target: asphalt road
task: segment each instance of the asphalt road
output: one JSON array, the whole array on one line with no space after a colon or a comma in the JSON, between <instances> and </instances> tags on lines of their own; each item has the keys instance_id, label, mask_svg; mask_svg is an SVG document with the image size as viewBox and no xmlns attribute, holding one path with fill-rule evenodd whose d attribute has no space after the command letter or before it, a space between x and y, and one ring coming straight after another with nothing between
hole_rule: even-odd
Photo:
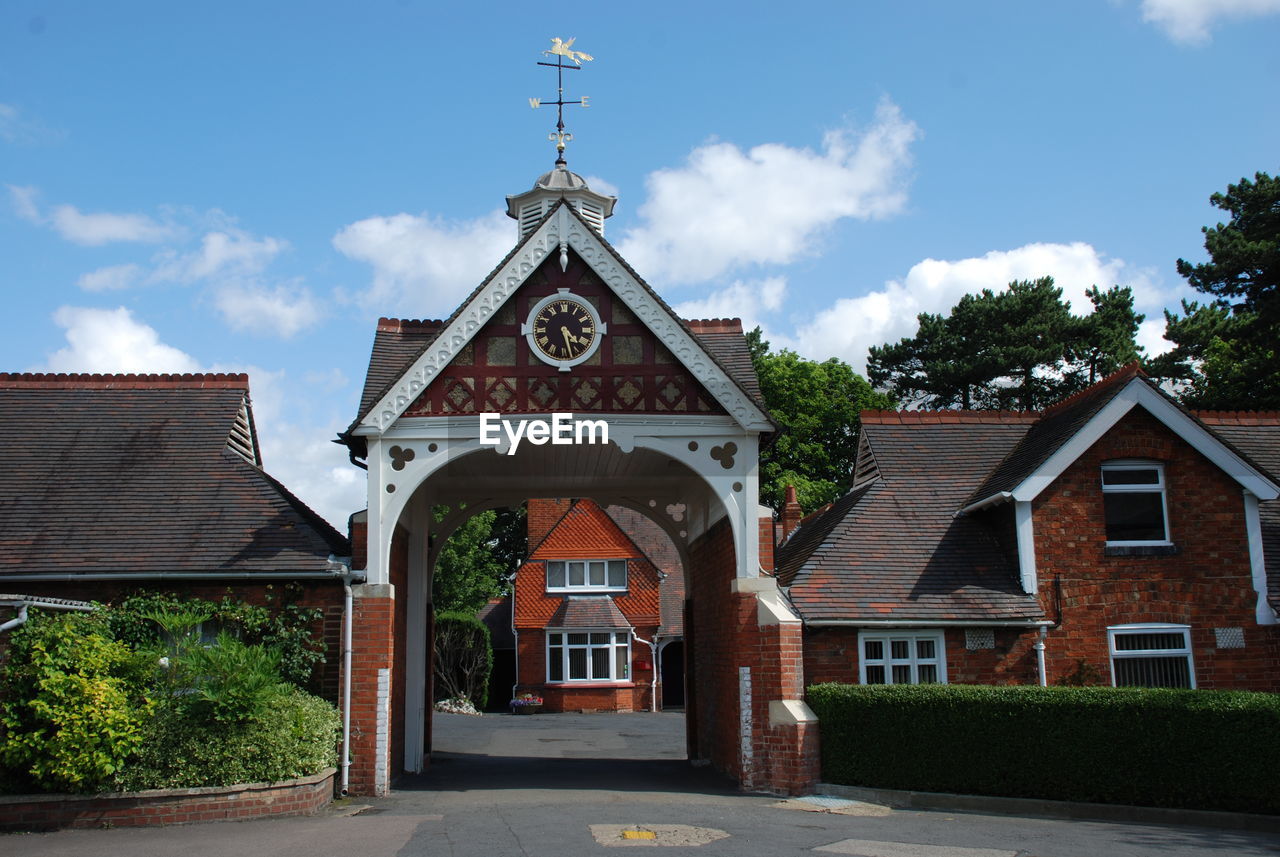
<instances>
[{"instance_id":1,"label":"asphalt road","mask_svg":"<svg viewBox=\"0 0 1280 857\"><path fill-rule=\"evenodd\" d=\"M795 802L738 793L731 782L683 760L683 721L679 714L484 716L436 715L434 763L428 773L405 782L387 799L354 799L317 818L267 820L146 829L122 829L0 836L0 854L39 857L178 857L281 857L438 855L556 857L611 854L615 848L656 847L671 855L800 855L846 854L879 857L1176 857L1183 855L1280 855L1280 836L1236 831L898 810L845 801Z\"/></svg>"}]
</instances>

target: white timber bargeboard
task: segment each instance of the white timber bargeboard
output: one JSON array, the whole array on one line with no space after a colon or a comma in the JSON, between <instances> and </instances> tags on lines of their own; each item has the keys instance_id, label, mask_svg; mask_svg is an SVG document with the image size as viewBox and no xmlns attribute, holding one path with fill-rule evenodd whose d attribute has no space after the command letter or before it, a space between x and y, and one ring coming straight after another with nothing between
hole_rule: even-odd
<instances>
[{"instance_id":1,"label":"white timber bargeboard","mask_svg":"<svg viewBox=\"0 0 1280 857\"><path fill-rule=\"evenodd\" d=\"M386 432L451 361L475 337L491 317L513 296L547 257L564 245L570 246L633 313L737 422L744 430L759 432L774 429L768 417L714 360L678 320L621 263L599 235L572 208L561 201L555 211L521 246L502 268L495 272L442 332L399 378L384 397L366 414L355 434L369 436Z\"/></svg>"}]
</instances>

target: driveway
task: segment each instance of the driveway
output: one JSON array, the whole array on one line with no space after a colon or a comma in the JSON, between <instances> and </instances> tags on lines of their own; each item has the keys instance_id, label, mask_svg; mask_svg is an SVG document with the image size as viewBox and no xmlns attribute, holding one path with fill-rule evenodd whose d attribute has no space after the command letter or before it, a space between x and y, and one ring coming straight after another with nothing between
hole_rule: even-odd
<instances>
[{"instance_id":1,"label":"driveway","mask_svg":"<svg viewBox=\"0 0 1280 857\"><path fill-rule=\"evenodd\" d=\"M0 852L26 857L125 855L129 857L280 857L440 855L554 857L609 857L617 847L657 847L672 855L805 855L843 854L882 857L1172 857L1198 855L1277 856L1275 835L1189 827L1168 827L902 810L838 800L796 802L738 793L732 783L705 768L694 768L683 760L683 718L678 714L638 714L436 716L434 761L428 773L406 780L386 799L354 799L317 818L266 820L138 830L73 831L0 837Z\"/></svg>"}]
</instances>

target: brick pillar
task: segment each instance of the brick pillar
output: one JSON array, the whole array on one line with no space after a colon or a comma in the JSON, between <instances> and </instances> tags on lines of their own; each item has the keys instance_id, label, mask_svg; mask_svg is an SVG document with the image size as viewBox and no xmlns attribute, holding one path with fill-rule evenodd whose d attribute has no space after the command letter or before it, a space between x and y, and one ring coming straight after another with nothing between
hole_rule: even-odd
<instances>
[{"instance_id":1,"label":"brick pillar","mask_svg":"<svg viewBox=\"0 0 1280 857\"><path fill-rule=\"evenodd\" d=\"M817 721L803 701L803 635L801 623L784 602L773 578L736 578L732 536L727 522L721 522L691 546L691 610L696 636L689 654L690 669L696 670L697 699L689 721L691 757L708 759L716 768L737 779L743 790L788 794L810 793L819 778Z\"/></svg>"},{"instance_id":2,"label":"brick pillar","mask_svg":"<svg viewBox=\"0 0 1280 857\"><path fill-rule=\"evenodd\" d=\"M395 607L394 587L389 584L364 584L353 586L352 662L350 679L352 690L351 730L351 765L349 773L349 793L356 795L385 795L389 789L391 766L391 709L394 645Z\"/></svg>"}]
</instances>

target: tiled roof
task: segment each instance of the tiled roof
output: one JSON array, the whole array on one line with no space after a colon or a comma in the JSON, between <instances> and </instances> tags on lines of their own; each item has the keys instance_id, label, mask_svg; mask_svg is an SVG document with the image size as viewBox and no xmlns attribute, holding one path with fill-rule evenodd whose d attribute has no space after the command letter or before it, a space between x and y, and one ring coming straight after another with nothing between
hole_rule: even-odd
<instances>
[{"instance_id":1,"label":"tiled roof","mask_svg":"<svg viewBox=\"0 0 1280 857\"><path fill-rule=\"evenodd\" d=\"M625 532L590 499L581 499L574 502L559 521L530 555L529 560L552 559L624 559L637 556L638 548Z\"/></svg>"},{"instance_id":2,"label":"tiled roof","mask_svg":"<svg viewBox=\"0 0 1280 857\"><path fill-rule=\"evenodd\" d=\"M1280 412L1202 412L1195 415L1205 425L1271 474L1280 473ZM1259 513L1269 589L1269 601L1274 610L1280 611L1280 499L1259 503Z\"/></svg>"},{"instance_id":3,"label":"tiled roof","mask_svg":"<svg viewBox=\"0 0 1280 857\"><path fill-rule=\"evenodd\" d=\"M504 267L536 233L541 224L566 203L562 200L549 211L534 229L529 232L459 305L448 319L441 321L418 321L380 318L357 417L341 438L351 443L351 433L442 330L448 327L483 289L485 283ZM662 308L697 341L701 343L713 362L719 365L733 383L740 387L767 416L756 375L747 350L740 319L684 320L656 293L604 238L596 234L602 244L611 255ZM581 221L581 216L571 205L568 212Z\"/></svg>"},{"instance_id":4,"label":"tiled roof","mask_svg":"<svg viewBox=\"0 0 1280 857\"><path fill-rule=\"evenodd\" d=\"M349 542L274 479L227 447L238 415L248 406L248 378L243 375L90 376L86 375L0 375L0 432L5 438L0 476L0 578L9 573L110 574L153 572L184 574L324 571L330 555L349 556Z\"/></svg>"},{"instance_id":5,"label":"tiled roof","mask_svg":"<svg viewBox=\"0 0 1280 857\"><path fill-rule=\"evenodd\" d=\"M1111 401L1129 381L1142 375L1136 363L1126 366L1094 385L1056 404L1042 413L1025 415L1037 421L1008 455L961 505L976 503L1005 491L1011 491L1033 473Z\"/></svg>"},{"instance_id":6,"label":"tiled roof","mask_svg":"<svg viewBox=\"0 0 1280 857\"><path fill-rule=\"evenodd\" d=\"M560 606L547 623L547 628L609 628L622 630L632 628L631 624L609 596L577 596L571 595L566 597Z\"/></svg>"},{"instance_id":7,"label":"tiled roof","mask_svg":"<svg viewBox=\"0 0 1280 857\"><path fill-rule=\"evenodd\" d=\"M862 431L878 462L879 478L848 494L823 513L811 517L776 554L780 580L804 621L968 621L1023 622L1044 618L1036 599L1022 592L1013 559L1002 550L986 516L954 516L961 503L1022 438L1029 428L1029 418L973 413L865 413Z\"/></svg>"},{"instance_id":8,"label":"tiled roof","mask_svg":"<svg viewBox=\"0 0 1280 857\"><path fill-rule=\"evenodd\" d=\"M512 624L513 596L507 595L500 598L491 599L477 612L477 618L489 628L492 648L496 650L506 650L515 648L515 638Z\"/></svg>"},{"instance_id":9,"label":"tiled roof","mask_svg":"<svg viewBox=\"0 0 1280 857\"><path fill-rule=\"evenodd\" d=\"M610 505L604 510L664 576L659 585L660 603L660 622L658 637L683 637L685 586L683 566L675 545L667 534L655 523L643 514L622 506Z\"/></svg>"}]
</instances>

